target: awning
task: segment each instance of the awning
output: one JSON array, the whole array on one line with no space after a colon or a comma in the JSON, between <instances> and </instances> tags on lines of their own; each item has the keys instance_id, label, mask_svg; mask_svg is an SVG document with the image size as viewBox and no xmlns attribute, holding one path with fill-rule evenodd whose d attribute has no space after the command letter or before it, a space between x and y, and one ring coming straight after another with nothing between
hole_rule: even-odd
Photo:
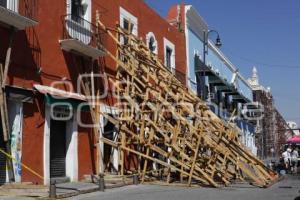
<instances>
[{"instance_id":1,"label":"awning","mask_svg":"<svg viewBox=\"0 0 300 200\"><path fill-rule=\"evenodd\" d=\"M86 101L86 97L83 95L76 93L69 92L55 88L47 86L41 85L34 85L34 88L39 92L43 94L50 94L50 95L62 98L69 99L76 99L82 101Z\"/></svg>"},{"instance_id":2,"label":"awning","mask_svg":"<svg viewBox=\"0 0 300 200\"><path fill-rule=\"evenodd\" d=\"M89 106L85 103L87 103L86 97L83 95L76 93L69 92L55 88L47 86L41 85L34 85L34 88L39 92L45 95L45 99L47 104L50 105L56 104L63 107L64 106L71 106L74 108L76 108L82 105L80 110L87 111L89 110Z\"/></svg>"},{"instance_id":3,"label":"awning","mask_svg":"<svg viewBox=\"0 0 300 200\"><path fill-rule=\"evenodd\" d=\"M32 103L33 101L33 90L28 89L19 87L17 86L7 86L9 85L5 86L5 91L7 98L11 100L15 100L23 102Z\"/></svg>"},{"instance_id":4,"label":"awning","mask_svg":"<svg viewBox=\"0 0 300 200\"><path fill-rule=\"evenodd\" d=\"M288 138L287 142L290 143L300 143L300 136L296 136Z\"/></svg>"},{"instance_id":5,"label":"awning","mask_svg":"<svg viewBox=\"0 0 300 200\"><path fill-rule=\"evenodd\" d=\"M195 56L195 73L197 73L203 76L203 75L208 76L208 80L209 84L213 86L218 87L222 90L219 90L232 96L233 96L233 100L238 102L245 103L253 101L251 100L246 97L238 91L234 84L225 78L220 76L219 72L215 70L213 70L212 65L208 66L198 57L200 56Z\"/></svg>"}]
</instances>

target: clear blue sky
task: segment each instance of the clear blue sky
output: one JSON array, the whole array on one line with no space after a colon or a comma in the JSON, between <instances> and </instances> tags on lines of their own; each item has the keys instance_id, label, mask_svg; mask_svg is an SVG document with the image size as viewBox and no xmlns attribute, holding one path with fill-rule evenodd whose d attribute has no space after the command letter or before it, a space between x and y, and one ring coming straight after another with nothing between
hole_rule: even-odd
<instances>
[{"instance_id":1,"label":"clear blue sky","mask_svg":"<svg viewBox=\"0 0 300 200\"><path fill-rule=\"evenodd\" d=\"M230 60L238 67L245 78L250 77L253 65L257 67L260 80L260 83L266 87L270 86L275 102L277 108L287 120L291 120L295 121L300 125L300 91L299 87L300 63L300 0L185 0L185 4L190 4L194 6L209 25L211 29L216 29L220 33L223 45L221 49ZM182 2L181 0L144 0L162 16L166 16L168 10L170 6Z\"/></svg>"}]
</instances>

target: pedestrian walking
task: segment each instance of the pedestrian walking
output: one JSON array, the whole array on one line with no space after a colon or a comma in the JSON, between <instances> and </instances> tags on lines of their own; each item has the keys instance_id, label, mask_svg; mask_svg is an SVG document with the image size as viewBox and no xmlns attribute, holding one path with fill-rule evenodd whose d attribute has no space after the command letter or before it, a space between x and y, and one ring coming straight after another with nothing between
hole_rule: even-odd
<instances>
[{"instance_id":1,"label":"pedestrian walking","mask_svg":"<svg viewBox=\"0 0 300 200\"><path fill-rule=\"evenodd\" d=\"M299 157L298 148L299 147L296 147L292 150L291 155L291 170L293 173L297 173L298 157Z\"/></svg>"},{"instance_id":2,"label":"pedestrian walking","mask_svg":"<svg viewBox=\"0 0 300 200\"><path fill-rule=\"evenodd\" d=\"M292 151L290 147L288 147L282 154L282 156L284 160L285 168L286 172L290 171L291 161L291 151Z\"/></svg>"}]
</instances>

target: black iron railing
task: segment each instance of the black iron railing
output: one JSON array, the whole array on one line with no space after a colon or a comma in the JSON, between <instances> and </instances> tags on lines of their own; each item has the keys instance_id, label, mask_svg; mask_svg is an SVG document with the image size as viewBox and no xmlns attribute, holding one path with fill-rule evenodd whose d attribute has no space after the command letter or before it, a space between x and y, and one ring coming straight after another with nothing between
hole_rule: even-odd
<instances>
[{"instance_id":1,"label":"black iron railing","mask_svg":"<svg viewBox=\"0 0 300 200\"><path fill-rule=\"evenodd\" d=\"M18 14L31 19L37 21L38 4L38 0L0 0L0 6L5 8Z\"/></svg>"},{"instance_id":2,"label":"black iron railing","mask_svg":"<svg viewBox=\"0 0 300 200\"><path fill-rule=\"evenodd\" d=\"M62 39L75 39L87 45L89 45L95 48L101 49L102 48L105 34L104 30L99 27L97 27L92 23L80 17L72 15L66 15L62 16L62 22L63 28Z\"/></svg>"}]
</instances>

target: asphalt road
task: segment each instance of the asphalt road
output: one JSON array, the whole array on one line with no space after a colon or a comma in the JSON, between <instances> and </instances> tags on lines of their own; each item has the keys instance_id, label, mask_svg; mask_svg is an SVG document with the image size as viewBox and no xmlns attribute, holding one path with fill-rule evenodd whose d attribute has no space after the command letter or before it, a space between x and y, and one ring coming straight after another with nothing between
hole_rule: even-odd
<instances>
[{"instance_id":1,"label":"asphalt road","mask_svg":"<svg viewBox=\"0 0 300 200\"><path fill-rule=\"evenodd\" d=\"M200 199L207 200L263 200L300 200L300 176L286 176L285 179L269 188L263 189L258 188L245 184L233 185L229 187L219 189L209 188L192 188L168 186L147 185L129 186L110 190L106 190L104 193L100 192L93 193L82 195L73 198L71 199L78 200L82 199L89 200L119 200L176 200L202 200Z\"/></svg>"}]
</instances>

